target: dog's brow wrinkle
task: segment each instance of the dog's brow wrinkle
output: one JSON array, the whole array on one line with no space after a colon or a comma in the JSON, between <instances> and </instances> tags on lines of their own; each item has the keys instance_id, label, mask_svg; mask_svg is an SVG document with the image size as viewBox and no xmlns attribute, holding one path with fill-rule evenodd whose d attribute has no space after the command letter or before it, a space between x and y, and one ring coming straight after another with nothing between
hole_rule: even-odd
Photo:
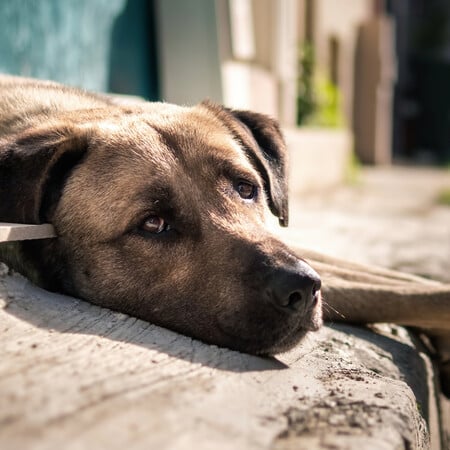
<instances>
[{"instance_id":1,"label":"dog's brow wrinkle","mask_svg":"<svg viewBox=\"0 0 450 450\"><path fill-rule=\"evenodd\" d=\"M261 180L259 175L250 164L243 158L235 158L224 155L222 149L217 149L203 158L207 165L216 169L217 172L222 175L233 178L241 178L256 184L261 183Z\"/></svg>"},{"instance_id":2,"label":"dog's brow wrinkle","mask_svg":"<svg viewBox=\"0 0 450 450\"><path fill-rule=\"evenodd\" d=\"M156 130L162 143L165 147L165 149L169 151L169 154L175 155L178 157L182 155L180 141L180 136L177 136L176 132L170 128L164 127L153 124L152 128Z\"/></svg>"}]
</instances>

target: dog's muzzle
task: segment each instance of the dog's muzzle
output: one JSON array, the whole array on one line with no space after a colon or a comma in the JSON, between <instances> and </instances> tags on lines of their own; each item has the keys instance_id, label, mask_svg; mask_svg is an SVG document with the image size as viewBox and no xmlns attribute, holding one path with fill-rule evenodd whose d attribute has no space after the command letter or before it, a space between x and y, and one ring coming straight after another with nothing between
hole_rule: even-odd
<instances>
[{"instance_id":1,"label":"dog's muzzle","mask_svg":"<svg viewBox=\"0 0 450 450\"><path fill-rule=\"evenodd\" d=\"M265 299L277 309L289 314L293 314L310 311L317 303L320 295L321 280L318 274L307 264L299 260L296 264L288 268L276 268L271 271L266 280L266 288L264 292Z\"/></svg>"}]
</instances>

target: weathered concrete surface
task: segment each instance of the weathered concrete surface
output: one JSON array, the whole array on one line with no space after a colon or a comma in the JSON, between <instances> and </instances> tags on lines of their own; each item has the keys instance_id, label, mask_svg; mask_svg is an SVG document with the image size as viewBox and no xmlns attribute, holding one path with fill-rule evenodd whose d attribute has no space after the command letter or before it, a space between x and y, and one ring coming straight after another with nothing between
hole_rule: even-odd
<instances>
[{"instance_id":1,"label":"weathered concrete surface","mask_svg":"<svg viewBox=\"0 0 450 450\"><path fill-rule=\"evenodd\" d=\"M450 283L450 207L437 204L437 197L442 190L450 188L450 170L425 168L397 167L363 169L355 184L313 194L292 196L290 200L290 226L286 229L280 229L284 238L292 240L298 245L331 255L363 263L421 275Z\"/></svg>"},{"instance_id":2,"label":"weathered concrete surface","mask_svg":"<svg viewBox=\"0 0 450 450\"><path fill-rule=\"evenodd\" d=\"M293 241L297 244L338 257L420 275L445 282L450 282L450 207L441 205L437 201L440 192L450 189L450 170L416 167L405 167L368 168L362 169L356 183L320 193L291 197L291 211L290 228L281 231L283 238ZM441 396L442 421L445 428L446 448L450 448L450 400Z\"/></svg>"},{"instance_id":3,"label":"weathered concrete surface","mask_svg":"<svg viewBox=\"0 0 450 450\"><path fill-rule=\"evenodd\" d=\"M49 293L35 287L20 276L8 274L4 267L0 279L0 332L2 340L0 351L0 449L149 449L288 449L425 449L429 446L427 420L436 428L434 394L428 357L416 350L408 333L402 328L385 326L378 335L366 329L347 326L325 327L292 351L273 359L259 358L207 345L124 315L94 306L80 300ZM438 437L434 428L434 448L438 448Z\"/></svg>"}]
</instances>

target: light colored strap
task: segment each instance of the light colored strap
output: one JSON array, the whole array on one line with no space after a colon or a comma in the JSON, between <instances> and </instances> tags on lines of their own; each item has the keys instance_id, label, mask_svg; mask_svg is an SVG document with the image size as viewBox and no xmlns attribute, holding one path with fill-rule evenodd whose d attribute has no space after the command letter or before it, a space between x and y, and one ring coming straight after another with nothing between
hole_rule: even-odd
<instances>
[{"instance_id":1,"label":"light colored strap","mask_svg":"<svg viewBox=\"0 0 450 450\"><path fill-rule=\"evenodd\" d=\"M30 224L8 223L0 222L0 242L13 241L40 239L52 238L56 236L54 228L51 224L42 224L36 225Z\"/></svg>"}]
</instances>

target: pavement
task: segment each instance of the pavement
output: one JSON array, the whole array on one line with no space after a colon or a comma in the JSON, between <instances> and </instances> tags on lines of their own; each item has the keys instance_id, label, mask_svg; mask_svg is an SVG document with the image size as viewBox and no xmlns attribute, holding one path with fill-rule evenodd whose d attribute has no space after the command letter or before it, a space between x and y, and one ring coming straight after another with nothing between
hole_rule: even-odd
<instances>
[{"instance_id":1,"label":"pavement","mask_svg":"<svg viewBox=\"0 0 450 450\"><path fill-rule=\"evenodd\" d=\"M361 168L353 183L323 192L297 195L291 198L290 207L291 211L290 226L284 234L301 245L334 256L416 274L442 281L450 282L450 207L438 204L437 199L443 190L450 190L450 170L442 170L429 168L392 166L384 168Z\"/></svg>"},{"instance_id":2,"label":"pavement","mask_svg":"<svg viewBox=\"0 0 450 450\"><path fill-rule=\"evenodd\" d=\"M413 336L400 327L387 326L375 333L367 329L345 325L325 326L291 351L273 358L262 358L211 346L131 317L94 306L80 300L50 293L37 288L23 278L3 270L0 276L0 332L2 343L0 350L0 448L4 450L165 449L169 450L216 449L303 449L308 450L331 449L440 449L440 441L430 358L418 350Z\"/></svg>"},{"instance_id":3,"label":"pavement","mask_svg":"<svg viewBox=\"0 0 450 450\"><path fill-rule=\"evenodd\" d=\"M302 449L381 450L446 448L445 435L440 430L448 418L439 415L439 407L445 413L446 403L438 404L432 361L414 335L402 327L383 325L370 328L331 324L308 336L304 342L291 351L273 358L261 358L211 346L133 318L74 299L44 291L3 267L0 271L0 333L3 344L0 348L0 449L12 449L164 449ZM442 280L449 280L450 208L436 205L436 194L450 183L448 172L422 169L393 168L361 171L359 182L326 193L296 196L291 201L292 227L284 232L286 237L304 246L349 259L409 271Z\"/></svg>"},{"instance_id":4,"label":"pavement","mask_svg":"<svg viewBox=\"0 0 450 450\"><path fill-rule=\"evenodd\" d=\"M304 247L345 259L411 273L450 284L450 205L441 204L438 200L443 191L450 192L450 170L416 166L395 166L359 168L352 182L327 191L304 193L291 197L291 227L282 233L287 239L297 242ZM441 395L440 400L444 430L442 448L450 448L450 401Z\"/></svg>"}]
</instances>

